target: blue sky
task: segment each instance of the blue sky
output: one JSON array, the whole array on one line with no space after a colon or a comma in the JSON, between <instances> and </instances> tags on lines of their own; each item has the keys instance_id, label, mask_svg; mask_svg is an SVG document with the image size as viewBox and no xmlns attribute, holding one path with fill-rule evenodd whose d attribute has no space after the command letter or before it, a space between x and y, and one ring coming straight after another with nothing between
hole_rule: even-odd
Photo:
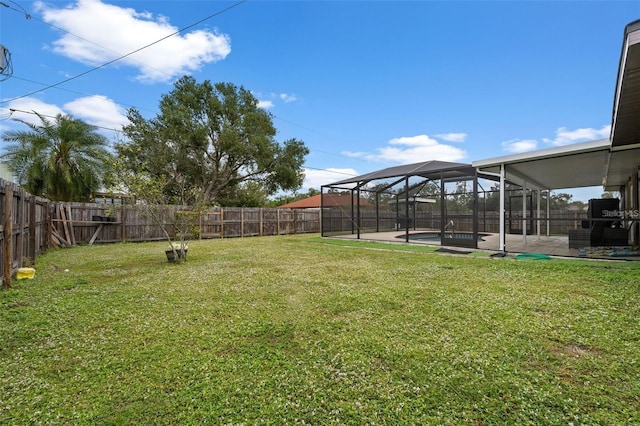
<instances>
[{"instance_id":1,"label":"blue sky","mask_svg":"<svg viewBox=\"0 0 640 426\"><path fill-rule=\"evenodd\" d=\"M34 2L2 0L0 7L0 41L11 53L13 76L0 83L0 131L22 127L11 118L33 121L35 116L21 111L35 111L47 115L65 113L110 130L124 125L126 110L133 106L150 119L156 112L160 96L171 91L174 80L187 73L199 81L230 82L252 91L263 107L273 114L279 141L297 137L309 146L304 190L393 165L432 160L467 162L608 137L624 26L640 17L640 1L259 1L131 1L93 0ZM93 71L86 72L154 42L152 46ZM116 131L102 130L111 140L119 136ZM190 27L179 34L157 41L185 27ZM55 87L32 93L69 79Z\"/></svg>"}]
</instances>

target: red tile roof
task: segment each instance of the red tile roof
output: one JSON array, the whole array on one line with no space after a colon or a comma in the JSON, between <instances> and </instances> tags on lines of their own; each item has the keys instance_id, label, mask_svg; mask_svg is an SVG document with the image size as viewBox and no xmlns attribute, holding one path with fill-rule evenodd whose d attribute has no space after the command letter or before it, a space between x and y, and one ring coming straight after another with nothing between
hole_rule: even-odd
<instances>
[{"instance_id":1,"label":"red tile roof","mask_svg":"<svg viewBox=\"0 0 640 426\"><path fill-rule=\"evenodd\" d=\"M320 208L322 201L322 195L318 194L304 199L299 200L279 206L278 208L302 209L307 208ZM357 202L357 198L350 195L329 194L325 192L324 197L324 207L346 206L350 206L353 198L354 203ZM361 198L360 201L361 205L365 205L369 204L369 201Z\"/></svg>"}]
</instances>

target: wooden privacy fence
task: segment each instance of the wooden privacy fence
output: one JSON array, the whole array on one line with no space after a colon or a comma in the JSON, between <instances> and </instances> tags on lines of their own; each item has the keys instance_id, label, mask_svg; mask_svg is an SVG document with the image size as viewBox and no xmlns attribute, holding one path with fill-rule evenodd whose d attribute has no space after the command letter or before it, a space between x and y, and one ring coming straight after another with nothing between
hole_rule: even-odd
<instances>
[{"instance_id":1,"label":"wooden privacy fence","mask_svg":"<svg viewBox=\"0 0 640 426\"><path fill-rule=\"evenodd\" d=\"M0 179L0 213L2 222L0 226L0 267L2 271L2 285L4 289L10 287L13 273L20 267L29 265L34 262L37 256L45 251L51 246L50 233L51 220L50 215L50 201L27 193L17 185Z\"/></svg>"},{"instance_id":2,"label":"wooden privacy fence","mask_svg":"<svg viewBox=\"0 0 640 426\"><path fill-rule=\"evenodd\" d=\"M10 288L13 274L21 267L31 265L37 257L51 247L69 247L80 244L157 241L165 239L161 226L147 217L139 206L96 203L69 203L55 202L29 194L16 184L0 179L0 263L2 274L2 288ZM199 214L194 223L194 237L202 239L278 235L320 232L320 211L270 208L212 208ZM182 206L166 206L162 210L165 215L164 223L170 234L175 232L171 222L178 212L186 213Z\"/></svg>"},{"instance_id":3,"label":"wooden privacy fence","mask_svg":"<svg viewBox=\"0 0 640 426\"><path fill-rule=\"evenodd\" d=\"M115 205L76 203L51 203L52 226L51 237L54 246L69 247L78 244L155 241L165 239L162 229L154 220L145 215L144 210L135 205ZM192 222L194 228L193 237L203 239L278 235L320 232L320 212L291 209L263 208L212 208L196 214ZM174 236L176 230L172 223L177 214L195 214L179 206L165 206L162 210L165 217L163 222L170 235Z\"/></svg>"}]
</instances>

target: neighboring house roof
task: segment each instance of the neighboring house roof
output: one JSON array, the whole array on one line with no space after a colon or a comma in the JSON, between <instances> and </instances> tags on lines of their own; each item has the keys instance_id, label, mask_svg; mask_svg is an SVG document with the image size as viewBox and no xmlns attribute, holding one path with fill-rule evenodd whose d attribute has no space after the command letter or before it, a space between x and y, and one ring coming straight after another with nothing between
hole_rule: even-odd
<instances>
[{"instance_id":1,"label":"neighboring house roof","mask_svg":"<svg viewBox=\"0 0 640 426\"><path fill-rule=\"evenodd\" d=\"M357 198L350 195L324 193L324 203L321 194L316 195L279 206L279 208L301 209L326 207L345 206L350 206L352 202L357 202ZM361 198L359 204L364 205L370 204L368 200Z\"/></svg>"}]
</instances>

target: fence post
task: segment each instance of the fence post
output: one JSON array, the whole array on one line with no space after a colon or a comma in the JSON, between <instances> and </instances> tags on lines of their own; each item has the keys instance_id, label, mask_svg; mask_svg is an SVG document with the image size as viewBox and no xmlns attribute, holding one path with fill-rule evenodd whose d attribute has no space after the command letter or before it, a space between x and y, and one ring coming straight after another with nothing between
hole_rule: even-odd
<instances>
[{"instance_id":1,"label":"fence post","mask_svg":"<svg viewBox=\"0 0 640 426\"><path fill-rule=\"evenodd\" d=\"M29 211L28 228L29 238L28 251L28 255L31 261L35 263L35 261L38 251L36 237L36 197L32 194L29 199Z\"/></svg>"},{"instance_id":2,"label":"fence post","mask_svg":"<svg viewBox=\"0 0 640 426\"><path fill-rule=\"evenodd\" d=\"M276 218L277 226L276 235L280 235L280 209L276 209Z\"/></svg>"},{"instance_id":3,"label":"fence post","mask_svg":"<svg viewBox=\"0 0 640 426\"><path fill-rule=\"evenodd\" d=\"M127 205L124 198L121 198L121 216L120 220L121 234L121 243L125 243L126 241L126 221L127 215L126 213L127 209Z\"/></svg>"},{"instance_id":4,"label":"fence post","mask_svg":"<svg viewBox=\"0 0 640 426\"><path fill-rule=\"evenodd\" d=\"M224 238L224 210L221 206L220 209L220 227L221 233L220 231L221 237L222 238Z\"/></svg>"},{"instance_id":5,"label":"fence post","mask_svg":"<svg viewBox=\"0 0 640 426\"><path fill-rule=\"evenodd\" d=\"M14 258L17 257L18 265L19 267L23 266L24 248L24 233L25 223L27 218L25 212L26 204L25 199L26 193L21 187L17 192L17 201L16 220L16 224L18 227L17 234L17 238L16 245L14 249L15 254Z\"/></svg>"},{"instance_id":6,"label":"fence post","mask_svg":"<svg viewBox=\"0 0 640 426\"><path fill-rule=\"evenodd\" d=\"M46 239L44 243L46 248L49 249L53 246L52 242L53 226L53 218L51 212L52 207L52 203L48 200L44 203L44 207L43 217L45 230L44 234Z\"/></svg>"},{"instance_id":7,"label":"fence post","mask_svg":"<svg viewBox=\"0 0 640 426\"><path fill-rule=\"evenodd\" d=\"M13 204L13 190L10 184L5 184L4 229L4 247L3 288L7 289L11 288L13 257L13 220L12 216Z\"/></svg>"}]
</instances>

